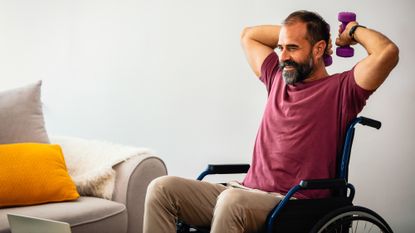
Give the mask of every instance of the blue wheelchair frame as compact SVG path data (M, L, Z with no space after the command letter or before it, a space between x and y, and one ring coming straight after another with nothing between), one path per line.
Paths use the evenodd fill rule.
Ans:
M275 206L268 216L266 225L266 232L272 233L274 224L277 218L280 214L282 210L297 191L304 189L339 189L343 190L341 195L346 197L352 201L354 197L355 190L352 184L348 183L348 168L355 130L355 126L358 124L369 126L377 129L381 129L381 122L365 117L357 117L349 123L349 125L347 129L342 151L341 161L338 168L337 178L333 179L303 180L297 185L291 188L284 198ZM246 173L250 166L247 164L234 164L232 165L208 165L207 169L200 174L197 178L197 180L201 180L206 176L212 174L225 174ZM347 190L349 190L349 194L347 197Z

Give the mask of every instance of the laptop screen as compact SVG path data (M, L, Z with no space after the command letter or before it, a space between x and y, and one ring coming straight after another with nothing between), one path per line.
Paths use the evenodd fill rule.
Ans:
M57 221L46 219L29 216L14 214L9 214L7 215L10 227L12 233L71 233L71 229L69 224L64 222Z

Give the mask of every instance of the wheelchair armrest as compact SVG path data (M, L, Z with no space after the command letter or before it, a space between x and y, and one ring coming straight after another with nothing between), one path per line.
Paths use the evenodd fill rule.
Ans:
M314 180L302 180L299 185L301 188L302 189L330 189L343 188L347 187L347 183L345 179L318 179Z
M206 175L215 174L234 174L245 173L249 170L250 166L249 164L209 164L205 171L204 171L198 176L197 180L202 180Z
M229 174L246 173L250 167L250 165L248 164L209 164L207 168L208 171L209 169L210 174Z
M302 180L299 185L298 185L293 188L291 193L291 189L287 195L290 199L292 195L297 191L301 189L327 189L336 190L348 190L350 191L348 197L352 202L353 198L354 200L355 190L354 186L346 181L346 179L341 178L338 178L334 179L326 179L306 180ZM347 195L347 193L344 194Z

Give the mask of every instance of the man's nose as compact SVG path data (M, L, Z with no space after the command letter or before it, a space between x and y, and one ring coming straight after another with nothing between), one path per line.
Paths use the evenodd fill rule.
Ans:
M281 49L280 57L281 61L285 61L290 60L290 56L288 52L284 49L282 51Z

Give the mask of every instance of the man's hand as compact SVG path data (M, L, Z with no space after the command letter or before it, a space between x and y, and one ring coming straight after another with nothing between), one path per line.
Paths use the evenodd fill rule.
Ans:
M326 54L330 56L333 54L332 43L331 36L330 34L328 44L326 48L325 53Z
M352 27L359 24L357 22L353 21L354 22L349 22L346 27L345 30L341 31L342 24L339 25L338 36L336 39L336 42L335 42L337 46L341 46L354 45L358 43L350 37L349 33Z

